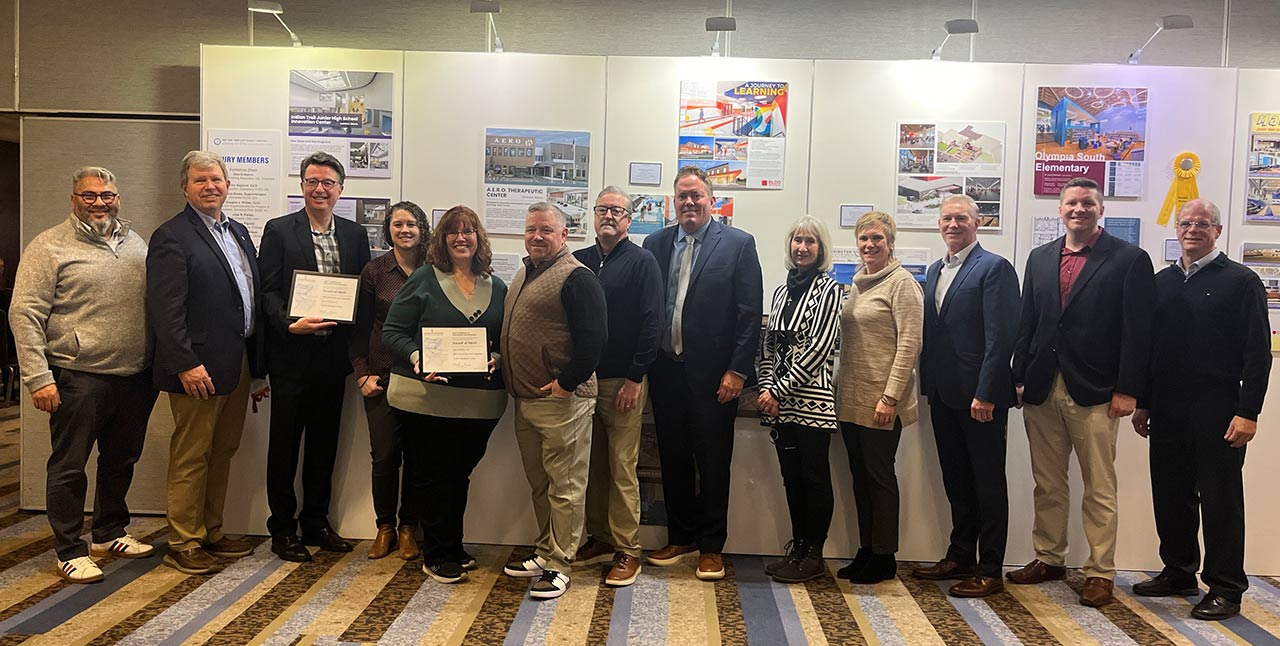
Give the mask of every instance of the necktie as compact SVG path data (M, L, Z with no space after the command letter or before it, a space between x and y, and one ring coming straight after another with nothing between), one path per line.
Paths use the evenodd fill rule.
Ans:
M693 261L695 238L691 235L685 235L685 241L686 245L681 255L675 304L672 320L672 347L674 354L679 355L683 354L682 326L682 314L683 304L688 288Z

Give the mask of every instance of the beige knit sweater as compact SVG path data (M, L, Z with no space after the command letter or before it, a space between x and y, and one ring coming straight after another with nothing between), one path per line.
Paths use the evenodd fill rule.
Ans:
M854 286L841 314L841 343L837 397L838 420L873 428L891 429L894 424L883 425L874 423L875 406L883 394L898 400L896 412L905 428L918 420L915 367L922 343L923 295L913 276L895 259L880 271L870 275L864 265L853 278Z

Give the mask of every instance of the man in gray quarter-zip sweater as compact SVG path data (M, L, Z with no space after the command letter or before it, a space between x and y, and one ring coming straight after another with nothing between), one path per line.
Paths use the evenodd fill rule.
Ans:
M72 217L38 235L26 249L18 268L9 318L15 341L23 382L31 394L34 407L48 414L52 449L47 467L46 504L55 542L60 577L79 584L100 580L103 575L90 556L146 557L154 550L125 533L130 519L125 500L144 441L147 423L157 395L149 377L150 351L144 311L146 243L118 215L121 202L113 174L105 168L85 166L73 174ZM99 453L91 547L80 538L87 485L85 466L96 441Z

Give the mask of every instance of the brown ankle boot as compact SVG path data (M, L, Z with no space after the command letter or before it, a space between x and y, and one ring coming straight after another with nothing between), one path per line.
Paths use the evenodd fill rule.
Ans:
M401 525L398 531L399 553L399 557L405 560L411 560L416 558L421 554L414 536L415 528L413 525Z
M388 555L392 549L396 547L397 539L394 526L389 524L378 525L377 534L368 552L368 559L379 559Z

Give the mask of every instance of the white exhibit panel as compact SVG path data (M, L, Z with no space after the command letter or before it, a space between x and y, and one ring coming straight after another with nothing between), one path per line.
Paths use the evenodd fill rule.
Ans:
M674 179L680 167L677 158L682 81L788 82L784 167L782 188L778 190L715 185L712 190L717 198L733 197L733 226L754 235L763 271L764 294L768 295L785 280L783 239L791 223L807 212L808 191L811 99L813 92L813 61L699 57L683 58L642 57L609 57L608 80L605 181L633 194L674 195ZM631 162L662 162L661 177L657 186L629 184ZM636 243L645 236L635 235Z

